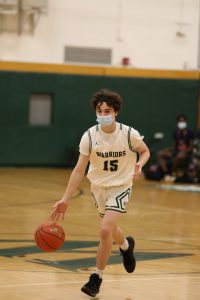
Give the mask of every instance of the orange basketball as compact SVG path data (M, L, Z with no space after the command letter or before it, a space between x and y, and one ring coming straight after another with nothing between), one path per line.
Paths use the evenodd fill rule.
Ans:
M49 252L55 251L59 249L63 244L65 239L65 233L63 229L59 224L53 223L45 223L38 226L38 227L35 232L34 237L36 244L41 250Z

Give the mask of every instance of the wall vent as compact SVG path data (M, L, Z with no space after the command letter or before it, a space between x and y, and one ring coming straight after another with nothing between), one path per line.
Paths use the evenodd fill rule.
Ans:
M96 64L105 64L109 65L111 64L112 54L112 49L106 48L101 48L79 47L69 46L65 46L64 51L64 62L69 63L82 63L89 64L87 63Z

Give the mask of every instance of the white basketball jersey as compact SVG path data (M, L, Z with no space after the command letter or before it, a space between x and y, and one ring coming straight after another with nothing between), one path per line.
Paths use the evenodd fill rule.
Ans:
M117 123L118 132L114 139L108 139L113 142L108 142L103 135L99 125L94 126L89 129L87 133L89 140L89 151L90 163L88 172L87 176L91 183L100 186L104 187L113 186L118 186L126 184L132 185L132 180L134 172L137 159L137 154L134 150L141 142L143 138L137 131L132 128L122 124ZM132 140L134 141L135 145L132 144ZM130 138L134 136L134 138Z

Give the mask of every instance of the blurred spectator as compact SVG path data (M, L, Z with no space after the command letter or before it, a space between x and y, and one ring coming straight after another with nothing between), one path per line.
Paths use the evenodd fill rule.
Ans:
M196 166L200 167L200 129L198 129L195 135L194 141L193 154L193 162Z
M184 115L178 115L176 119L177 121L177 128L174 133L173 136L173 144L172 146L159 151L158 153L157 160L158 158L158 163L164 175L176 175L176 171L177 172L181 169L187 168L189 165L191 161L193 152L193 148L194 134L192 130L187 127L187 117Z
M200 183L200 130L198 130L194 138L193 149L192 157L188 167L181 174L181 171L179 175L179 172L176 177L175 182L190 183Z
M194 141L194 132L188 128L187 123L187 117L181 114L177 116L176 120L177 122L177 127L173 134L173 146L165 148L159 151L157 155L157 163L150 166L148 170L146 170L145 175L146 179L155 180L160 180L164 178L168 181L172 181L185 180L194 180L192 179L187 179L195 176L196 166L194 169L194 161L196 161L198 155L198 160L200 163L200 132L199 130L198 135ZM195 142L196 148L193 147Z

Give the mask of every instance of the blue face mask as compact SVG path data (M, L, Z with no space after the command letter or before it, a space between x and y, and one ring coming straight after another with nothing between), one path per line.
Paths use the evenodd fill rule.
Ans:
M102 127L106 127L111 125L113 123L113 119L112 115L102 116L98 116L97 114L97 118L96 120Z

